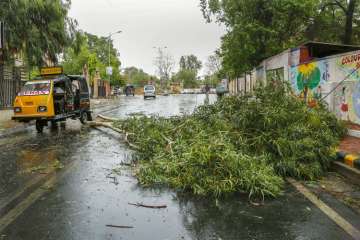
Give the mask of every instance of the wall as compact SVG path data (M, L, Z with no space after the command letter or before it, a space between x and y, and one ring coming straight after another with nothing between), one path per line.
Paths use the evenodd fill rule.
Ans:
M311 103L328 95L325 99L330 108L340 119L347 120L355 123L360 124L360 51L357 51L329 57L321 59L306 64L290 67L290 82L295 93L300 97Z

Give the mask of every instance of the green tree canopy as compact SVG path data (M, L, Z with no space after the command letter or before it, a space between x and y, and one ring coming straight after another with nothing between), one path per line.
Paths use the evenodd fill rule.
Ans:
M78 32L78 36L71 46L66 49L64 54L64 58L62 64L66 73L71 74L82 74L83 69L85 65L87 66L91 77L95 75L97 69L100 73L101 78L105 80L110 78L106 74L106 68L109 63L109 52L108 47L109 42L108 38L103 37L99 37L88 33L84 33ZM120 69L121 63L119 59L119 54L113 45L112 40L110 43L110 62L113 69L113 74L111 77L111 81L112 85L123 85L125 84L123 80L120 75Z
M174 82L178 82L183 83L183 87L186 88L195 88L199 86L199 82L197 79L197 75L195 71L186 69L182 69L172 77L172 81Z
M226 26L227 32L223 37L220 53L224 70L231 76L237 76L257 65L264 59L277 53L287 48L295 46L308 40L343 43L359 43L360 29L359 21L360 5L357 0L243 0L200 0L200 4L205 18L209 21L214 19Z
M71 0L0 0L0 20L5 23L5 47L3 53L3 58L8 61L15 54L22 54L27 62L31 66L40 66L44 64L46 59L56 63L58 59L58 54L61 53L73 37L74 30L76 23L68 17L68 11L71 4Z
M191 54L191 55L186 56L182 56L179 63L181 71L182 70L189 70L194 71L197 73L202 67L202 63L196 56Z
M123 78L126 79L126 83L128 84L132 84L136 86L143 86L147 84L151 81L155 82L158 81L156 77L154 76L152 76L142 70L135 67L127 67L129 68L125 68L123 72Z
M180 69L179 70L174 76L173 74L172 81L174 82L178 82L183 83L184 88L193 88L198 87L199 83L197 79L198 72L202 67L202 63L195 55L191 54L191 55L182 56L180 59L179 64Z

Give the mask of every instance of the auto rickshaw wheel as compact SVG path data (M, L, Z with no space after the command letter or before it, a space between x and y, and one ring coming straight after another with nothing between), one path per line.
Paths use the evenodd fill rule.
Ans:
M87 121L93 121L93 120L91 112L87 112Z
M84 111L83 110L80 114L80 118L79 119L82 124L86 124L87 120L88 122L89 117L88 116L88 112Z
M45 124L43 120L36 120L36 124L35 124L37 132L40 133L42 133L44 128Z

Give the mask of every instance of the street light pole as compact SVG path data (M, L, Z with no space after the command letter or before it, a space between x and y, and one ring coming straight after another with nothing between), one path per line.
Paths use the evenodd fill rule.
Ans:
M109 33L108 42L108 46L109 54L108 52L109 56L108 54L109 60L109 64L108 66L110 70L111 66L111 38L113 35L122 33L122 31L120 30L118 31L113 33ZM109 78L109 83L111 79L111 74L109 73L108 72Z

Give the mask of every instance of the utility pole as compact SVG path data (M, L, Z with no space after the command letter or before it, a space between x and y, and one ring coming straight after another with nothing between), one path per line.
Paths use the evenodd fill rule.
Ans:
M153 49L156 49L158 54L157 59L158 63L158 67L157 65L159 71L160 81L161 88L165 87L164 86L164 77L167 77L167 73L165 72L164 65L165 64L164 61L165 61L164 56L164 49L167 49L167 46L159 47L154 46Z
M109 76L109 84L111 80L112 71L111 64L111 38L113 35L122 33L122 31L120 30L118 31L117 31L113 33L109 33L108 42L108 48L109 52L108 55L109 61L107 73Z

